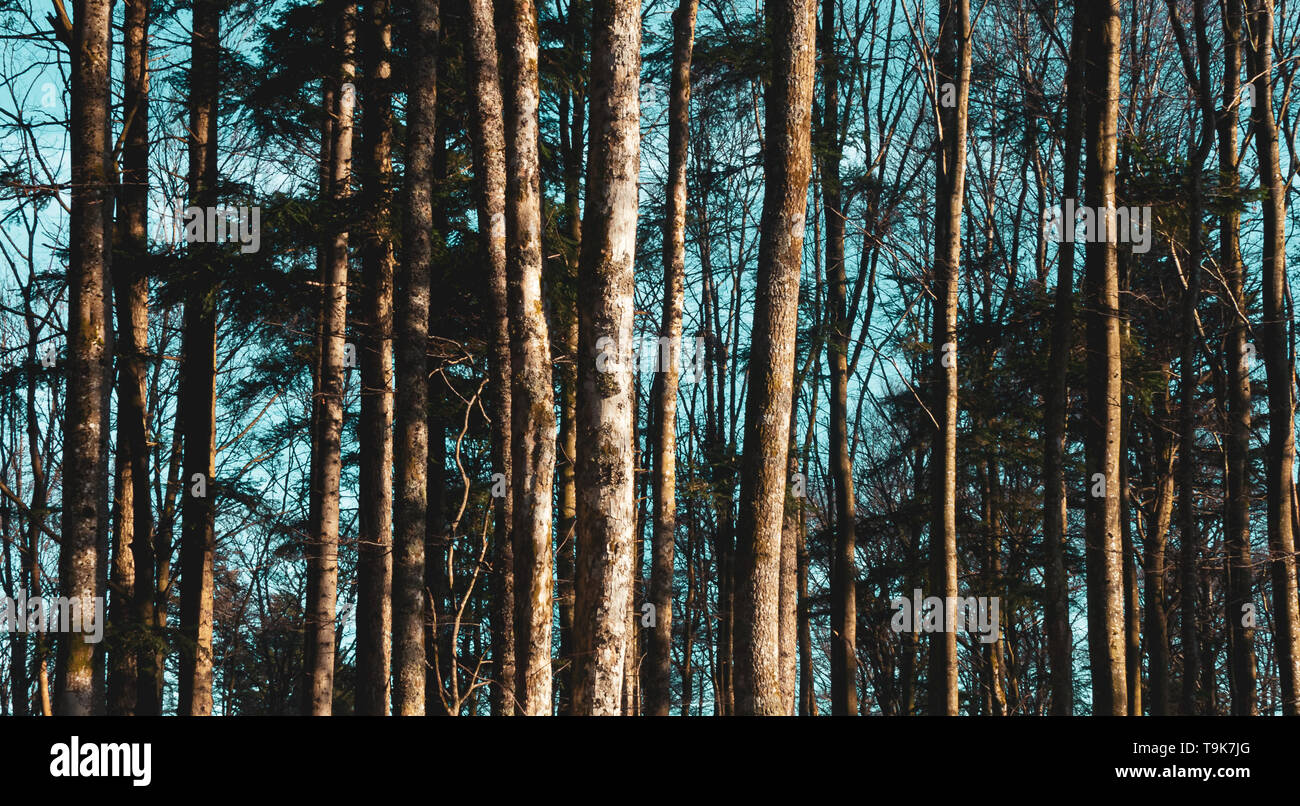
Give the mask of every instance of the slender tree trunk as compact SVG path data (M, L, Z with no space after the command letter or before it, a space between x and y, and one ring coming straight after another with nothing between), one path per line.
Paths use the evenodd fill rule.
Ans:
M776 0L767 9L767 26L772 42L772 79L765 92L764 200L760 228L757 286L749 367L749 385L744 424L744 450L741 460L741 493L735 573L736 595L734 672L736 712L745 715L777 715L783 712L779 674L778 619L781 540L787 484L787 459L799 288L808 183L811 167L810 131L815 51L815 0Z
M433 162L436 131L439 0L418 0L414 7L405 173L402 195L403 254L397 270L396 397L394 440L395 481L393 595L393 712L397 715L423 715L425 711L425 667L424 621L425 533L428 510L426 479L429 446L427 368L430 270L433 254Z
M190 247L197 277L186 299L183 328L182 401L179 412L184 443L182 490L181 585L180 632L185 639L180 650L179 713L183 716L212 715L212 648L215 540L214 528L215 412L218 247L214 244L200 244ZM189 130L189 196L193 205L204 209L217 204L217 121L220 6L216 0L195 0L192 44L190 125Z
M940 88L938 157L936 163L935 261L934 284L936 304L932 344L935 387L932 410L938 426L932 450L931 584L935 594L955 604L957 593L956 501L956 446L958 407L958 355L956 339L961 228L966 166L967 116L971 63L969 0L942 0L940 7L940 48L937 65L937 81ZM931 634L929 707L932 714L958 715L959 707L957 642L955 631L949 629ZM949 82L955 87L955 103L951 107L942 102Z
M660 337L670 345L670 360L662 367L658 386L654 516L650 598L656 614L656 623L648 637L648 669L645 681L646 713L653 716L668 715L670 706L670 679L675 532L676 528L676 401L678 390L678 358L681 348L685 261L685 229L689 124L690 73L698 0L681 0L673 14L673 64L669 94L669 163L666 196L668 206L664 226L664 303Z
M124 12L124 36L123 101L126 118L115 247L122 258L114 275L118 338L117 429L114 536L116 583L113 587L115 624L135 641L119 645L109 672L109 714L134 715L139 705L151 707L140 691L154 686L159 670L153 666L152 650L138 650L153 618L154 561L149 477L146 355L148 348L148 283L146 273L127 269L142 266L147 255L149 78L147 62L149 0L128 0Z
M1166 359L1160 366L1159 376L1161 385L1153 402L1152 449L1153 478L1148 481L1155 489L1155 498L1144 541L1144 636L1148 660L1148 712L1154 716L1164 716L1170 714L1170 652L1168 632L1166 592L1166 546L1174 499L1174 480L1175 444L1168 423L1170 417L1168 391L1170 366Z
M102 436L109 423L106 407L112 346L112 327L107 319L110 270L111 169L108 143L110 26L111 3L107 0L86 0L77 7L72 43L71 148L72 193L69 266L67 405L64 421L63 514L60 572L63 595L78 602L83 613L89 613L98 594L100 570L99 544L107 539L107 456ZM96 708L94 677L94 646L74 631L60 641L56 702L62 715L90 715ZM82 630L89 636L89 619L82 618Z
M565 360L557 361L556 372L560 388L560 426L556 473L559 533L557 537L556 578L560 634L560 673L556 682L559 713L573 714L574 638L574 585L575 579L577 499L576 487L578 314L576 305L579 256L582 230L580 197L581 193L586 102L583 53L588 36L584 3L580 0L570 0L566 17L566 65L568 85L560 94L559 130L564 180L564 226L566 241L562 250L564 277L558 288L555 321L560 322L556 348Z
M847 290L845 272L845 212L843 208L840 174L842 147L839 129L838 60L835 48L836 0L823 0L819 48L822 55L824 96L819 137L823 158L820 172L826 229L827 300L829 337L826 341L827 359L831 371L830 416L830 464L834 482L835 538L830 572L831 602L831 692L833 716L857 714L857 677L855 580L856 511L847 421L848 348L852 323L847 321Z
M1250 72L1254 77L1254 101L1252 125L1260 169L1260 184L1267 194L1263 204L1262 290L1264 315L1259 328L1268 386L1270 432L1267 449L1267 519L1274 604L1275 646L1284 715L1300 714L1300 605L1298 601L1293 522L1292 480L1295 451L1292 369L1289 361L1285 258L1285 187L1279 168L1278 136L1272 96L1273 0L1250 0Z
M1067 538L1067 501L1064 462L1068 397L1067 382L1073 320L1073 272L1075 249L1073 241L1062 240L1058 247L1058 266L1051 337L1049 386L1046 397L1044 463L1044 520L1046 615L1053 716L1073 714L1073 640L1069 616L1069 594L1064 562L1064 548ZM1066 82L1066 113L1063 199L1077 200L1083 122L1083 72L1088 36L1088 17L1081 13L1074 13Z
M318 499L314 522L309 525L316 581L315 597L308 601L307 616L308 668L311 684L310 695L305 705L308 715L326 716L332 713L337 592L342 429L345 380L343 367L346 333L347 285L349 231L343 217L349 205L355 98L355 69L356 5L341 8L338 26L338 46L341 58L333 112L329 199L333 231L327 235L325 270L322 280L320 381L315 403L319 410L312 473L312 495Z
M367 4L361 39L363 74L362 160L360 171L367 202L362 234L362 310L366 321L360 331L361 408L359 428L360 460L356 712L362 715L388 715L390 692L392 612L393 398L393 307L394 255L392 225L392 73L390 61L392 30L389 0L378 0Z
M472 80L470 128L477 193L478 219L485 257L490 268L488 284L492 334L490 361L493 414L491 426L494 510L493 553L492 649L497 681L492 690L492 714L499 715L513 714L513 681L515 676L513 611L514 587L511 529L512 502L509 490L511 459L511 365L507 295L505 205L506 190L504 125L493 8L491 0L469 0L469 33L466 52ZM497 487L497 482L504 482L504 488Z
M593 4L594 30L591 65L590 116L591 131L580 264L577 434L577 573L576 580L574 709L578 714L605 715L619 714L625 652L636 650L635 635L627 635L628 611L632 605L635 534L634 378L631 355L640 133L639 126L640 6L631 0L598 0Z
M1224 361L1228 374L1226 414L1228 421L1224 541L1228 572L1228 588L1225 598L1225 616L1231 648L1230 679L1233 715L1253 715L1257 714L1254 628L1244 623L1245 604L1252 604L1252 563L1250 541L1250 467L1251 395L1243 264L1239 244L1240 212L1230 203L1220 217L1220 263L1227 283L1230 309L1224 312L1228 328ZM1219 120L1219 160L1222 186L1235 195L1239 185L1238 139L1242 28L1242 0L1226 0L1224 23L1223 105Z
M504 54L506 141L506 232L512 380L512 473L510 481L513 495L515 596L516 707L523 716L551 714L552 537L551 532L555 437L554 405L547 326L542 306L541 279L541 212L538 137L537 15L533 0L511 0Z
M1086 266L1088 400L1086 547L1090 660L1092 670L1094 714L1125 715L1127 704L1121 537L1119 519L1121 396L1120 338L1117 259L1114 225L1119 79L1120 10L1118 0L1092 0L1077 11L1090 17L1090 38L1086 64L1088 156L1085 172L1086 201L1098 218L1098 231L1106 225L1105 236L1087 243Z

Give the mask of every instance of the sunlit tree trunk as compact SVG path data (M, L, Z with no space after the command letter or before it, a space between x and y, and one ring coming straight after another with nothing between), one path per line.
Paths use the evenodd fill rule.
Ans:
M576 574L574 710L580 714L606 715L620 713L625 653L636 649L635 635L628 634L636 537L633 360L633 268L636 245L637 187L640 153L639 104L640 44L640 5L632 0L597 0L594 4L590 97L590 142L580 263L577 428L577 570Z
M485 255L490 271L488 283L491 333L490 371L493 406L491 423L494 519L493 523L492 634L496 681L492 690L492 713L505 716L513 713L514 648L513 577L511 542L512 501L509 492L511 461L511 367L506 262L504 125L492 0L469 0L469 33L466 52L472 80L470 128L477 193L478 221Z
M1121 537L1119 520L1120 473L1121 383L1117 248L1114 232L1107 230L1107 237L1089 242L1086 247L1087 370L1088 374L1086 548L1089 642L1092 673L1094 714L1125 715L1127 703ZM1118 118L1120 13L1118 0L1093 0L1077 10L1090 18L1090 36L1084 81L1087 88L1087 160L1085 172L1086 202L1102 220L1114 211Z
M936 300L932 344L935 389L931 408L937 425L932 451L931 593L953 603L957 594L956 495L956 443L958 408L958 353L956 338L961 227L966 167L967 117L971 63L970 20L969 0L944 0L939 4L940 38L937 66L939 139L936 164L935 257L934 288ZM931 634L929 686L929 709L932 714L957 715L959 708L957 638L955 631L947 630Z
M538 56L537 15L533 0L512 0L506 15L508 22L504 52L506 191L505 215L512 386L512 487L514 528L516 708L523 715L551 714L552 537L551 533L555 438L554 398L551 373L548 330L542 303L541 207L538 144Z
M779 670L779 585L781 542L787 486L787 457L799 286L806 214L806 198L811 167L810 133L815 51L815 0L776 0L767 7L767 29L771 38L771 82L765 89L764 199L760 227L757 283L749 362L749 388L746 402L735 576L734 686L737 715L778 715L783 712Z

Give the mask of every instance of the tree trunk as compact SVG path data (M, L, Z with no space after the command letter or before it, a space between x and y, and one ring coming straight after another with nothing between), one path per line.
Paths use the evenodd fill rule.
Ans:
M1243 264L1239 245L1240 211L1229 203L1222 212L1220 231L1220 260L1228 290L1230 309L1223 314L1229 324L1224 359L1228 374L1226 414L1228 420L1224 541L1228 572L1228 589L1225 596L1225 621L1228 626L1231 649L1230 682L1233 715L1253 715L1257 714L1254 628L1243 623L1245 606L1252 603L1252 563L1250 541L1250 468L1251 395ZM1226 0L1224 19L1224 50L1223 104L1219 121L1219 160L1222 186L1235 195L1239 188L1238 139L1242 28L1242 0Z
M654 516L650 598L656 614L655 626L648 635L648 669L645 679L646 714L658 717L669 713L674 557L676 522L676 401L678 390L678 360L681 348L685 261L685 227L689 133L690 73L698 0L681 0L673 14L673 64L669 94L669 166L665 194L667 201L664 229L664 305L660 337L671 345L668 366L662 366L657 400Z
M309 715L326 716L332 713L337 591L343 398L345 393L344 358L346 331L348 252L349 233L343 216L349 205L355 92L352 82L355 76L354 53L356 30L356 5L341 8L337 37L341 59L332 117L328 199L332 232L326 234L326 257L322 279L320 380L316 401L318 411L312 473L312 494L319 502L309 528L316 578L315 597L308 601L306 619L308 672L311 684L306 710Z
M958 407L958 377L956 336L961 229L966 166L967 116L971 63L969 0L942 0L940 7L940 45L936 79L940 89L938 155L936 162L935 260L934 280L935 310L932 345L935 386L932 409L937 425L932 451L931 586L934 594L954 603L957 595L956 501L956 446ZM931 634L929 710L933 714L958 715L959 709L957 633L950 629ZM955 105L943 104L944 86L950 82L955 86Z
M186 299L183 329L182 400L178 416L183 420L184 470L182 479L181 596L180 630L185 639L180 652L179 713L183 716L212 715L212 647L215 536L214 532L215 410L218 245L200 243L190 248L197 276ZM191 204L203 209L217 204L217 124L220 5L214 0L195 0L192 38L191 99L189 134L189 192Z
M512 474L510 480L513 495L515 596L516 707L523 716L551 714L552 537L551 532L555 437L554 405L547 326L542 305L541 280L541 209L538 143L538 55L537 16L533 0L511 0L505 55L506 238L511 342L512 401Z
M119 644L109 675L109 714L133 715L141 703L152 711L152 704L142 701L141 691L154 686L159 670L153 666L153 652L142 639L153 620L154 561L149 466L146 355L148 348L148 281L145 272L126 268L142 266L147 254L148 181L148 28L149 0L128 0L124 12L124 106L126 118L115 247L123 259L114 275L117 315L118 399L114 536L115 556L114 623L137 643Z
M103 437L109 424L106 393L110 382L112 328L108 320L111 240L108 228L112 206L108 124L110 112L109 68L111 3L107 0L86 0L78 5L72 42L71 146L72 198L69 229L67 406L64 418L63 511L60 575L63 595L78 602L84 614L95 606L101 572L98 548L107 538L107 454ZM97 709L93 667L96 647L74 631L60 641L56 700L60 715L87 716ZM82 619L82 630L89 636L88 619Z
M358 438L360 449L356 712L361 715L388 715L390 691L392 611L393 397L393 307L394 253L392 233L392 74L390 60L392 33L389 0L368 3L362 33L363 84L362 159L360 170L367 202L362 225L362 311L366 321L360 331L361 408Z
M823 117L818 135L823 156L820 174L826 230L827 322L830 337L826 339L827 360L831 371L830 414L830 462L834 485L835 526L834 547L830 570L831 606L831 694L833 715L857 714L857 680L855 579L856 511L847 421L848 348L852 323L847 321L847 290L845 272L845 223L840 176L842 148L838 117L838 60L835 49L836 0L823 0L820 40L823 68Z
M1088 157L1085 172L1085 199L1099 220L1111 219L1104 238L1090 241L1086 248L1087 352L1088 392L1086 548L1089 636L1094 714L1125 715L1127 703L1121 535L1119 522L1121 382L1117 248L1113 227L1119 86L1119 53L1120 21L1118 0L1093 0L1077 12L1088 15L1091 24L1086 69Z
M494 492L492 601L491 620L496 682L492 689L492 711L495 716L513 714L513 681L515 676L513 610L513 557L511 549L511 524L512 502L508 486L511 464L511 366L506 264L504 127L493 6L490 0L469 0L469 31L467 56L472 82L470 128L477 193L478 226L490 271L488 283L492 336L490 363L493 414L491 428ZM497 480L506 481L505 489L496 487Z
M1297 599L1297 586L1291 486L1295 452L1294 437L1292 374L1288 346L1288 316L1284 303L1287 280L1285 268L1285 188L1279 168L1278 136L1272 97L1273 0L1250 0L1250 69L1255 86L1252 126L1260 169L1260 184L1267 194L1263 204L1262 290L1263 316L1259 330L1268 384L1269 412L1269 437L1267 449L1267 519L1274 606L1275 649L1281 686L1282 711L1286 715L1300 714L1300 604Z
M778 630L780 553L787 483L787 458L800 277L808 184L811 166L810 136L815 47L815 2L811 0L777 0L768 7L767 27L772 41L772 79L765 92L764 200L760 228L757 286L749 364L749 390L746 404L736 565L734 681L736 712L745 715L779 715L783 708L780 689Z
M576 580L574 709L578 714L605 715L619 714L625 652L635 651L635 636L627 634L628 612L632 604L635 530L634 377L631 354L640 134L639 126L640 6L630 0L599 0L593 4L594 30L591 65L590 110L591 131L580 264L577 429L577 573Z
M436 130L439 0L420 0L415 4L411 61L405 173L403 189L403 251L397 277L396 398L394 445L395 476L393 598L393 712L397 715L424 715L425 709L424 579L425 575L425 532L428 506L426 482L429 435L426 414L428 406L427 359L433 217L433 161Z
M1069 589L1064 563L1064 549L1067 538L1067 501L1064 462L1068 397L1067 381L1073 324L1074 242L1063 240L1058 246L1058 266L1051 334L1049 385L1046 397L1044 461L1045 616L1047 624L1051 693L1051 714L1068 715L1073 714L1073 640L1069 615ZM1088 17L1077 12L1073 17L1069 62L1066 79L1066 120L1064 152L1064 200L1077 200L1083 121L1083 73L1088 35Z

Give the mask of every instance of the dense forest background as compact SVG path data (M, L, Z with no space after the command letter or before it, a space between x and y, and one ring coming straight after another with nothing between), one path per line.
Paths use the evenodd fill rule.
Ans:
M471 0L235 2L228 0L2 0L0 10L0 578L4 595L105 597L104 638L15 630L0 639L0 711L7 714L1294 714L1300 711L1300 605L1296 572L1295 335L1290 264L1296 265L1299 12L1274 0L890 0L646 0ZM902 612L928 596L981 600L992 623Z

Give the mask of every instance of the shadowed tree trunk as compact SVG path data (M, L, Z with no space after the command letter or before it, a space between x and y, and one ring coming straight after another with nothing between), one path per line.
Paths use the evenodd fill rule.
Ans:
M357 714L385 716L389 712L392 614L393 394L393 308L394 254L392 239L392 97L390 56L392 35L389 0L368 3L360 40L363 71L362 163L359 170L367 203L362 225L362 311L366 321L360 331L361 408L359 429L360 463L357 634Z
M1062 240L1058 245L1057 285L1055 290L1049 362L1049 386L1046 398L1044 460L1044 574L1046 593L1045 609L1053 715L1073 714L1073 640L1069 616L1069 592L1064 563L1064 549L1067 538L1067 501L1064 462L1068 397L1067 383L1073 324L1073 293L1075 248L1072 240ZM1076 12L1073 16L1069 61L1066 78L1066 94L1063 199L1077 200L1083 125L1083 71L1088 35L1088 17Z
M836 0L823 0L819 47L823 65L823 117L818 134L823 155L820 175L826 231L827 313L829 336L826 341L827 359L831 372L830 410L830 463L834 483L835 539L830 571L831 605L831 694L833 715L857 714L857 680L855 579L856 512L852 462L849 450L847 410L848 352L851 323L847 321L847 292L845 272L845 223L840 174L842 144L840 135L838 82L839 62L835 51Z
M1254 628L1243 623L1245 605L1251 603L1253 574L1250 541L1250 494L1249 463L1251 419L1250 359L1247 346L1246 302L1243 283L1244 271L1239 241L1240 213L1236 205L1228 204L1221 215L1220 238L1220 260L1228 290L1228 302L1224 316L1229 324L1224 357L1228 377L1225 409L1228 420L1224 540L1227 563L1227 592L1225 596L1225 622L1229 629L1231 707L1233 715L1253 715L1257 714ZM1238 142L1242 29L1242 0L1227 0L1223 17L1224 35L1223 104L1219 118L1219 160L1222 186L1235 195L1239 189Z
M397 277L396 398L394 439L395 475L393 597L393 711L395 715L423 715L425 711L425 533L428 508L426 479L429 448L427 365L430 271L433 254L433 165L436 131L439 0L418 0L415 6L411 60L405 172L402 199L403 250Z
M211 243L191 245L190 251L196 276L185 301L180 419L184 442L183 475L181 482L182 505L180 630L184 640L180 649L179 712L182 716L212 715L212 648L215 538L214 530L215 400L218 247ZM219 0L195 0L192 38L191 95L189 130L189 194L192 205L205 209L217 204L217 128L219 31L220 13Z
M746 403L735 577L734 687L737 715L778 715L783 713L779 667L779 585L781 544L787 486L787 460L799 287L806 212L806 198L811 167L810 135L815 49L815 0L776 0L767 7L767 28L771 38L771 82L765 89L764 201L760 225L757 284L749 365L749 390Z
M109 69L111 0L85 0L77 6L71 44L73 64L70 125L72 198L69 228L67 409L64 416L63 507L62 540L59 559L62 595L79 602L82 614L89 613L99 592L100 565L99 546L107 540L107 466L106 435L109 424L107 407L112 348L112 329L109 321L111 174L108 134L110 107ZM59 642L56 708L61 715L87 716L103 707L94 683L95 647L74 630ZM81 630L89 635L89 619L82 618Z
M669 714L674 555L676 521L676 401L678 390L678 358L681 354L683 301L685 268L685 227L689 131L690 71L698 0L681 0L673 14L673 65L669 93L669 163L666 195L668 207L664 226L664 305L660 336L670 347L670 360L660 368L657 400L654 517L650 597L657 619L648 637L648 667L645 679L645 710L648 715L660 716Z

